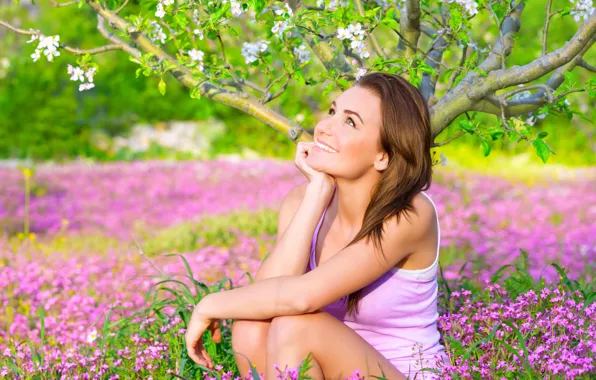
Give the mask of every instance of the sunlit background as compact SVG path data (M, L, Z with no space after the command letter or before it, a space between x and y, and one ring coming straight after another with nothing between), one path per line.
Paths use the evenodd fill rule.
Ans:
M206 98L196 99L171 76L163 76L167 91L161 95L158 77L134 76L138 66L121 50L95 56L98 68L92 89L83 91L69 78L68 65L75 65L76 58L64 52L49 62L43 57L34 63L31 38L0 27L0 318L0 376L49 378L172 378L172 373L198 379L198 368L186 358L183 340L184 317L208 285L212 291L247 284L275 242L278 208L287 191L306 180L293 164L295 144L283 135L242 112ZM594 276L596 253L596 98L584 92L569 94L564 112L526 119L530 126L548 134L545 140L553 152L545 164L530 143L495 140L487 157L478 137L466 135L433 150L435 161L433 183L428 193L437 204L441 228L441 322L456 378L472 373L478 378L513 377L524 371L539 377L553 375L588 376L595 373L596 344ZM54 7L47 1L14 3L10 0L0 0L0 18L23 28L34 27L75 47L90 48L106 44L97 30L97 15L87 6ZM267 105L310 131L325 114L338 91L326 93L291 82L284 94ZM528 3L508 66L521 65L540 57L546 0ZM209 345L210 353L221 366L212 378L228 379L238 375L230 350L230 336L226 328L224 345ZM571 16L552 19L548 45L553 51L573 36L580 23ZM487 14L483 14L470 35L481 52L499 34ZM584 84L594 73L577 67L567 80ZM445 141L461 132L457 120L436 141ZM245 60L240 48L230 48L227 55L240 66ZM131 14L156 6L132 1L127 5ZM381 40L394 47L395 35L380 29ZM478 118L488 126L497 122L498 117L482 115ZM596 50L591 48L584 60L596 65ZM569 1L554 1L553 9L568 6ZM480 367L466 367L471 355ZM496 325L504 320L508 322L496 332Z

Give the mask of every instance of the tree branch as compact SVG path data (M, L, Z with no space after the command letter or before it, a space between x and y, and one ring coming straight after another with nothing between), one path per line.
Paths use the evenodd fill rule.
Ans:
M596 67L589 64L583 59L580 59L577 65L587 70L592 72L596 72Z
M367 36L370 41L373 48L377 56L387 59L387 57L377 39L373 34L373 32L368 32L367 30ZM354 3L360 16L365 17L365 13L363 5L361 0L354 0Z
M128 4L129 0L125 0L123 4L113 12L116 14L119 14L125 7Z
M542 55L545 55L547 50L547 45L548 31L550 23L550 20L552 16L551 14L551 10L552 0L548 0L547 2L546 11L546 16L545 25L543 31L542 51Z
M124 46L121 44L112 44L99 47L91 49L81 49L73 47L63 44L59 44L59 48L64 50L72 54L79 55L89 54L94 55L102 53L109 51L118 50L124 50ZM15 27L4 21L0 20L0 25L5 27L10 30L18 34L28 35L45 36L38 30L23 30Z
M502 25L499 30L500 36L497 41L488 57L479 66L480 69L486 72L502 67L506 56L510 54L513 46L513 38L520 28L520 20L525 4L521 0L508 16L503 20ZM510 2L512 5L516 2L514 0Z
M57 1L53 0L49 0L51 4L55 7L63 7L72 5L77 4L78 4L78 1L72 1L64 3L58 3Z
M313 37L307 34L303 36L306 41L312 50L327 70L335 69L344 74L353 75L355 71L352 66L348 63L341 50L338 49L337 54L334 54L334 48L331 44L324 40L315 42ZM297 13L304 5L301 0L289 0L288 4L294 13Z
M400 24L400 32L402 37L398 44L398 52L405 53L405 57L412 57L415 53L415 48L418 46L418 42L421 31L420 30L420 4L419 0L406 0L401 13L405 16Z
M442 98L431 110L431 124L433 128L433 135L437 135L449 125L457 116L466 111L473 110L493 113L494 105L484 99L489 95L500 89L530 82L547 74L553 72L546 85L554 90L563 82L564 73L572 69L581 61L583 55L594 43L596 31L596 11L580 27L573 37L562 47L523 66L515 66L507 70L497 70L489 72L486 77L478 78L471 84L459 84L449 93ZM545 91L541 89L530 99L526 99L515 108L514 113L531 112L544 103ZM510 109L508 114L514 114Z
M422 94L427 101L429 105L436 104L436 99L434 96L436 88L436 83L440 74L440 64L442 60L443 54L448 44L443 31L431 44L430 50L425 60L425 64L433 68L437 74L432 75L424 72L420 89ZM442 15L445 10L442 7Z
M161 61L165 61L173 67L169 72L181 83L189 89L197 88L201 95L219 103L236 108L257 119L286 135L293 141L312 141L312 137L297 125L274 111L261 104L247 93L231 92L205 80L196 79L193 73L159 47L154 44L142 33L113 12L107 9L96 0L87 0L88 5L101 17L113 27L127 35L143 52L152 54Z

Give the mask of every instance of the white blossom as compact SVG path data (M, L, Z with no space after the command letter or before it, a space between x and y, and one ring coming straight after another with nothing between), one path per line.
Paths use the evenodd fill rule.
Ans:
M189 56L192 60L197 61L202 61L204 56L204 52L200 50L196 49L192 48L194 49L189 50L188 53Z
M35 35L31 35L31 39L25 42L29 43L37 41L39 38L39 36L34 34Z
M288 3L284 3L285 9L275 5L271 8L273 8L276 15L281 16L285 14L289 15L291 17L293 16L293 12Z
M440 157L441 159L441 164L442 166L446 166L448 161L447 158L444 153L441 153Z
M175 2L175 0L162 0L163 5L168 6L173 5Z
M362 28L362 26L359 22L358 24L350 24L348 27L348 29L353 36L354 36L354 38L358 37L360 38L364 38L365 32Z
M277 37L281 39L283 37L283 33L286 29L290 28L290 24L286 21L275 21L274 25L271 30Z
M88 90L95 87L96 86L92 83L84 83L79 85L79 91L83 91Z
M444 0L442 1L446 1L449 3L455 3L463 7L463 9L467 12L469 16L473 16L477 14L478 12L478 4L473 0Z
M327 8L328 10L333 11L337 10L338 6L338 0L330 0L329 4Z
M367 70L368 69L362 68L358 68L356 77L356 81L360 80L360 78L366 74Z
M167 35L163 32L163 28L157 23L155 21L151 21L151 24L150 24L152 28L148 33L152 42L155 42L160 41L161 44L164 44L167 37Z
M40 58L40 54L42 52L39 50L35 50L35 51L32 55L31 53L31 58L32 58L34 62L38 62L36 61Z
M202 31L198 29L194 29L193 34L194 34L200 39L198 40L203 40L204 36Z
M341 40L348 39L352 39L353 37L351 33L348 28L344 28L340 27L337 32L337 38Z
M223 0L223 4L230 2L231 6L231 11L234 16L234 17L238 17L242 15L244 11L242 7L242 3L236 0Z
M316 6L320 8L324 8L325 4L325 1L323 0L317 0L316 5Z
M163 18L165 15L165 11L162 3L158 3L157 5L157 9L155 13L155 16L159 18Z
M266 52L267 48L270 41L262 40L257 41L259 42L251 43L247 42L243 43L242 54L245 58L245 62L248 64L253 62L257 60L259 52Z
M54 57L56 57L60 55L60 52L53 46L51 46L44 50L44 54L45 54L48 61L51 62L52 62Z
M586 21L590 15L594 12L595 8L593 4L593 0L571 0L569 1L575 5L573 9L571 10L570 14L574 16L574 20L579 23L583 17L583 21Z
M368 58L370 55L367 49L367 44L364 39L366 32L362 27L361 22L356 24L351 24L346 28L339 27L337 33L337 38L341 40L347 40L350 44L351 48L363 58Z
M97 332L94 328L88 335L87 338L87 342L89 343L93 343L97 338Z
M75 81L79 81L84 82L85 80L84 71L82 68L78 67L77 67L73 69L70 69L69 67L69 74L71 74L70 80Z
M93 82L94 75L96 74L96 69L95 67L91 67L85 72L85 76L87 77L88 82Z
M297 57L297 58L300 63L301 64L307 62L310 58L310 53L304 44L301 44L300 47L294 47L294 53Z
M191 59L192 60L197 62L197 68L201 71L205 70L204 69L203 59L204 57L204 52L200 50L194 48L190 50L189 49L188 54Z
M58 48L59 44L59 39L60 39L59 35L55 35L57 36L49 36L41 38L40 37L40 42L37 48L38 49L42 49L46 48L47 49Z

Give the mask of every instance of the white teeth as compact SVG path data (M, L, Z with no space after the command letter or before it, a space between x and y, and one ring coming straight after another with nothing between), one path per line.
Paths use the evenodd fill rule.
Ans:
M315 144L322 149L332 153L337 153L337 151L322 144L318 142Z

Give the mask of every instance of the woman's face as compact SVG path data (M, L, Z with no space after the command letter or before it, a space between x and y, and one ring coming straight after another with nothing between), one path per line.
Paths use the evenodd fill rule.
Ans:
M330 106L327 117L323 118L316 126L314 132L315 147L311 150L305 162L315 170L324 172L337 178L356 179L362 177L368 170L377 170L373 167L381 152L378 142L382 123L380 99L375 93L359 86L354 86L342 93ZM326 149L320 144L326 145L332 149Z

